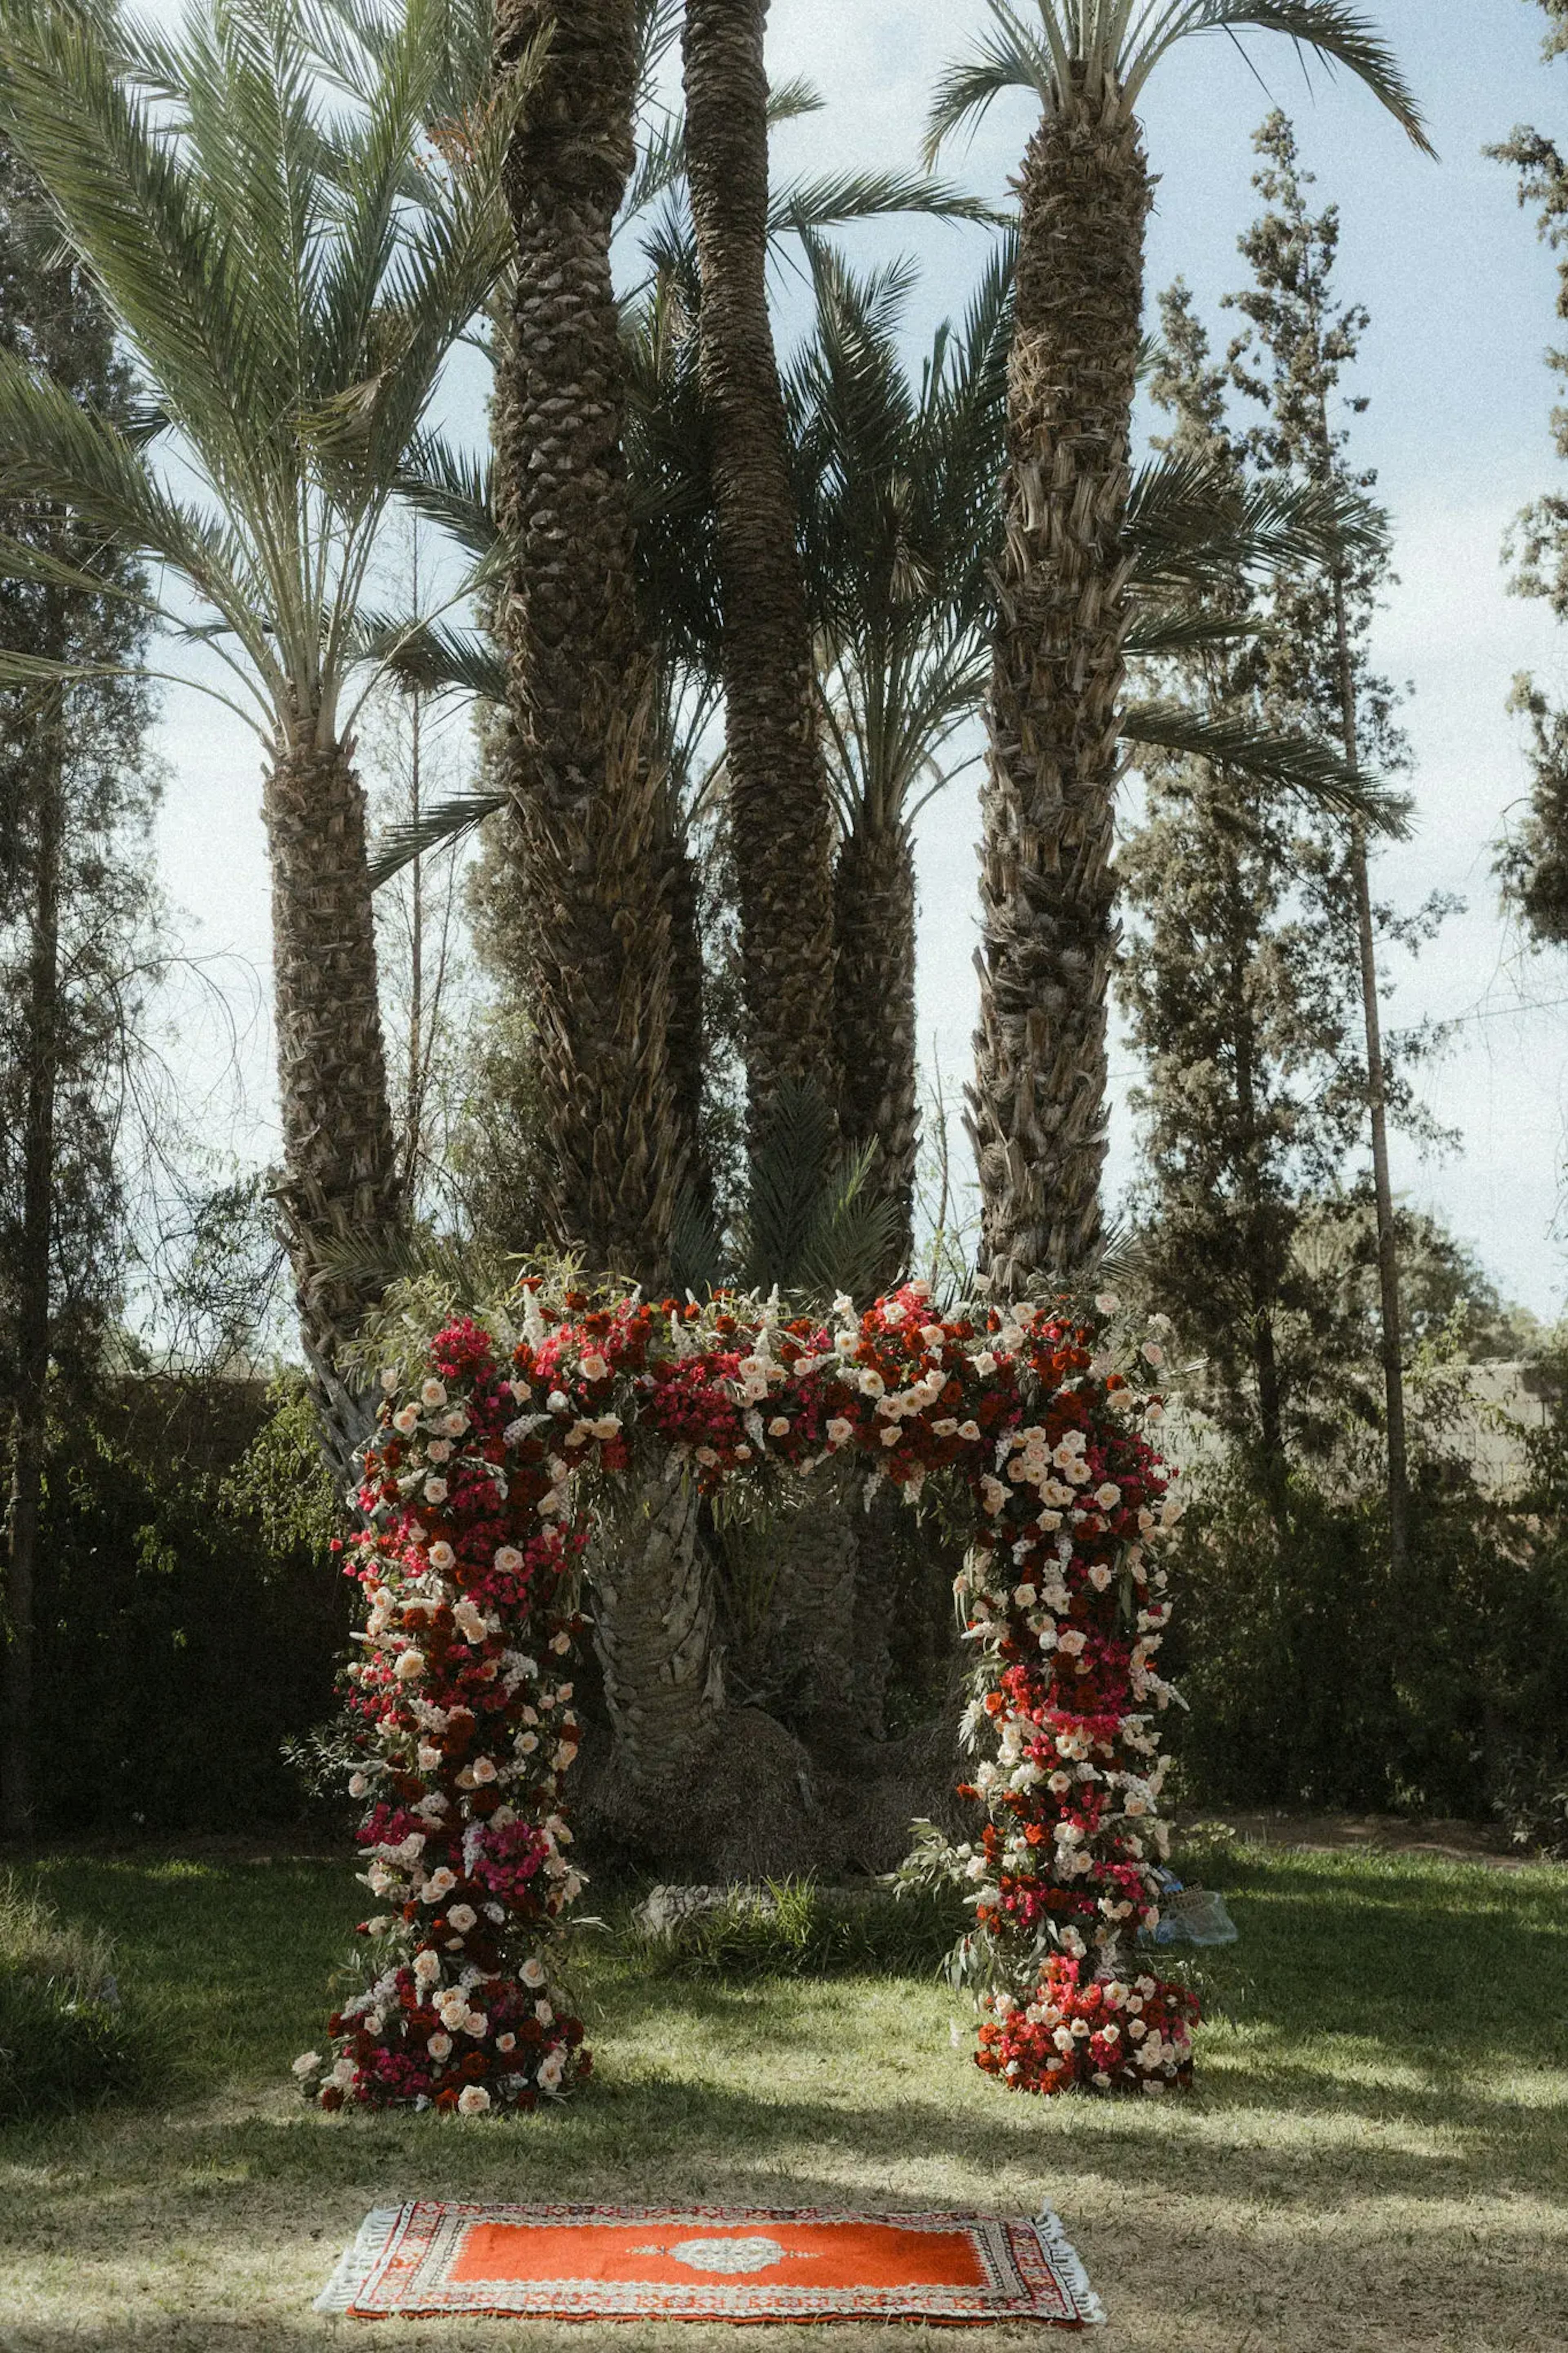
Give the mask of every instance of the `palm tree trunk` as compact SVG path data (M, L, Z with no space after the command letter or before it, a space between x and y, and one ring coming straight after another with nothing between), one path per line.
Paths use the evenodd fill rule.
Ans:
M730 791L747 997L747 1052L752 1138L762 1137L780 1083L806 1080L833 1102L833 816L818 731L814 649L800 557L784 416L765 291L768 176L767 83L763 53L767 0L687 0L683 44L689 174L701 279L700 368L710 427L723 630L721 649Z
M47 1428L47 1386L52 1331L50 1282L53 1229L54 1138L59 1039L59 893L64 827L65 754L63 688L45 689L35 774L37 839L27 992L25 1130L22 1141L22 1219L16 1256L16 1369L5 1595L6 1633L4 1676L5 1736L0 1766L3 1798L0 1817L7 1838L28 1840L34 1828L32 1752L36 1585Z
M595 1569L595 1636L615 1742L612 1773L621 1798L646 1806L678 1791L683 1776L708 1740L724 1704L722 1668L714 1633L715 1602L711 1566L699 1540L700 1494L682 1463L673 1456L640 1498L645 1523L613 1557L602 1557Z
M668 1069L669 917L661 889L657 781L650 768L654 676L636 610L633 524L622 452L623 370L609 258L610 231L633 159L632 115L637 57L634 0L496 0L495 36L500 72L547 26L552 46L510 147L502 180L519 248L510 332L502 344L495 418L498 519L512 556L499 613L517 737L513 789L531 943L531 974L551 1176L539 1212L549 1240L583 1248L591 1265L653 1282L664 1269L680 1155Z
M837 1058L841 1073L840 1114L844 1141L852 1147L878 1146L875 1183L897 1207L898 1225L878 1282L889 1289L909 1269L913 1247L913 1208L918 1143L915 964L916 895L912 843L907 827L899 821L888 830L857 825L843 842L835 873L835 1006Z
M969 1120L982 1182L984 1263L998 1293L1019 1293L1044 1276L1077 1274L1093 1264L1101 1242L1100 1182L1105 1150L1107 984L1114 945L1112 845L1119 704L1128 608L1122 528L1130 480L1128 452L1142 294L1143 232L1152 187L1135 121L1111 100L1099 112L1080 103L1041 121L1022 171L1016 328L1010 363L1005 527L989 715L990 751L983 797L981 1011Z
M704 979L697 869L687 842L672 823L667 828L664 850L665 894L669 923L670 1001L668 1042L673 1108L688 1191L701 1214L711 1213L714 1191L701 1137L704 1062Z
M365 798L344 746L298 741L282 748L264 783L263 809L270 859L277 1046L285 1170L277 1192L294 1273L301 1330L326 1450L339 1478L347 1482L374 1416L374 1403L343 1353L382 1289L375 1265L388 1257L403 1227L405 1203L384 1058L372 893L367 875Z

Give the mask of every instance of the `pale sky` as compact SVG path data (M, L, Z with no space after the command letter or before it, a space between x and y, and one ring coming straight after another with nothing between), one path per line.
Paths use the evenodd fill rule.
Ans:
M1268 90L1222 38L1200 39L1165 60L1146 94L1144 115L1159 198L1150 234L1150 294L1184 274L1220 340L1219 294L1242 281L1235 242L1255 214L1250 134L1272 101L1291 111L1318 198L1342 206L1341 291L1372 311L1357 386L1372 399L1354 442L1392 511L1400 577L1374 648L1381 667L1414 688L1405 718L1415 753L1416 836L1380 860L1379 893L1407 908L1439 888L1468 902L1417 965L1398 965L1391 1022L1461 1018L1454 1046L1421 1082L1434 1111L1464 1136L1462 1150L1434 1165L1400 1151L1395 1182L1475 1248L1507 1295L1550 1317L1568 1292L1568 1248L1552 1238L1568 1147L1568 955L1526 955L1499 914L1489 847L1528 783L1518 724L1503 710L1512 675L1524 667L1568 697L1568 643L1542 607L1509 597L1498 550L1509 517L1538 491L1568 487L1549 442L1556 274L1506 171L1479 153L1521 120L1568 135L1568 59L1541 67L1542 12L1525 0L1365 0L1395 47L1425 111L1441 162L1422 159L1354 82L1303 74L1285 45L1251 38L1248 53ZM770 70L813 77L830 103L784 135L781 163L807 170L912 163L929 91L940 65L985 17L979 0L773 0ZM243 967L267 973L268 903L255 745L220 711L178 692L169 697L159 739L173 775L160 828L161 869L193 951L223 958L248 1016L253 994ZM966 1075L975 999L974 800L962 785L930 807L921 826L921 1029L952 1079ZM982 248L976 232L916 225L861 233L860 253L912 246L926 263L919 330L963 306ZM1022 152L1031 120L1023 94L998 105L967 155L952 154L947 168L995 198ZM251 1149L271 1150L271 1079L264 1022L247 1028ZM1124 1096L1133 1073L1125 1051L1116 1056L1112 1191L1132 1166ZM452 421L477 431L473 398L458 395ZM193 1034L187 1056L195 1071L210 1050Z

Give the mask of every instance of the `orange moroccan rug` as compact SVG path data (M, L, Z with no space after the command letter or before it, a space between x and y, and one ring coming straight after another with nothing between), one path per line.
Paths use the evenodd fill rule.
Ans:
M1074 2328L1104 2317L1078 2259L1049 2209L1030 2221L964 2212L847 2213L816 2210L644 2209L596 2206L493 2206L418 2201L371 2212L315 2307L358 2317L529 2316L602 2322L690 2319L752 2323L876 2319L973 2326L1018 2320Z

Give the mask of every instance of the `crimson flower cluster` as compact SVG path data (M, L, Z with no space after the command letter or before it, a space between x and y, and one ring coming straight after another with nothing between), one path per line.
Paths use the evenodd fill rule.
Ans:
M1075 2088L1152 2094L1190 2085L1193 2066L1191 2030L1200 2018L1197 2000L1189 1990L1143 1974L1130 1980L1085 1976L1080 1961L1058 1956L1051 1959L1027 2002L1005 1992L985 1996L976 2056L979 2066L1010 2086L1044 2094Z

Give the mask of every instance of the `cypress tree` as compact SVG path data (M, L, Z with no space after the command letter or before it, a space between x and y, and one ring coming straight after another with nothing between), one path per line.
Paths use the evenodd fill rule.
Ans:
M1263 165L1253 180L1268 208L1240 243L1254 281L1231 301L1250 325L1230 354L1233 380L1265 410L1247 438L1250 454L1261 471L1371 493L1376 477L1352 468L1338 403L1358 415L1366 400L1340 390L1370 320L1363 305L1340 303L1333 283L1340 230L1337 206L1311 213L1307 196L1314 177L1301 168L1291 123L1276 109L1255 135ZM1341 555L1326 567L1282 579L1274 601L1270 692L1301 723L1339 743L1349 770L1388 775L1409 765L1408 748L1394 719L1394 692L1373 670L1368 638L1379 596L1391 573L1386 551ZM1408 1549L1408 1483L1397 1236L1388 1156L1391 1087L1379 1002L1378 936L1365 827L1352 820L1342 858L1331 860L1322 878L1325 898L1352 931L1360 994L1365 1130L1371 1149L1377 1233L1391 1555L1396 1577L1403 1571Z

